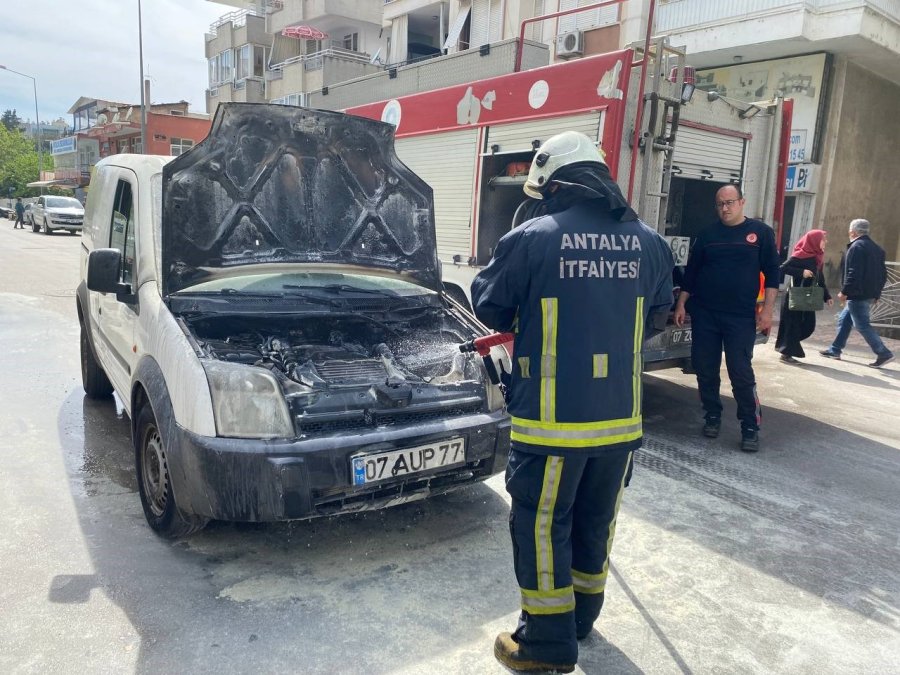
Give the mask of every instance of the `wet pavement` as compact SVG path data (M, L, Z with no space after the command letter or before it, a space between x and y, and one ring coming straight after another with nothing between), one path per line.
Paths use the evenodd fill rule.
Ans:
M2 374L0 501L5 525L0 543L0 672L205 672L400 673L505 673L490 653L493 636L514 626L517 600L506 521L508 502L501 478L439 498L373 513L304 522L261 525L214 524L190 539L172 543L155 537L145 524L135 484L128 421L116 401L90 402L81 390L73 290L78 278L80 237L14 231L0 226L0 367ZM865 367L872 355L855 337L840 363L817 356L833 336L833 318L823 312L803 365L780 364L771 345L759 346L755 362L765 417L760 454L737 452L739 429L726 383L726 416L719 440L702 439L694 378L670 370L645 377L646 445L621 510L605 612L582 647L578 673L897 673L900 650L900 495L900 364L878 371Z

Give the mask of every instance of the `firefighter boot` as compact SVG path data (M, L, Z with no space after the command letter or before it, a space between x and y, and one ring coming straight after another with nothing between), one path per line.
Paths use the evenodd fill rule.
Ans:
M555 664L530 658L522 654L520 646L509 632L505 632L498 635L494 644L494 654L498 661L515 672L528 673L541 673L546 672L569 673L574 672L575 664Z

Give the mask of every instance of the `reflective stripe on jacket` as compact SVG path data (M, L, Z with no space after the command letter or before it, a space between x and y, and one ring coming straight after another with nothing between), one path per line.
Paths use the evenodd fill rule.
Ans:
M500 239L491 262L472 283L473 309L480 320L497 331L516 331L509 411L512 418L512 440L539 454L595 453L609 447L639 447L642 436L641 407L641 351L649 315L667 315L672 303L672 253L664 238L639 221L619 222L610 216L599 201L582 201L565 211L526 222Z

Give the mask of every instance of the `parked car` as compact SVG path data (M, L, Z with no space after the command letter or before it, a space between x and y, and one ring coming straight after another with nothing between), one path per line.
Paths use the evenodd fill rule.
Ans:
M503 396L477 355L460 353L459 344L488 332L476 319L442 293L430 188L395 157L391 125L333 112L263 104L221 104L207 139L178 158L125 154L100 160L92 178L77 304L84 390L93 398L118 393L131 419L138 486L145 516L152 529L164 536L188 535L212 519L250 522L298 519L395 505L483 480L505 468L510 429ZM510 373L508 354L498 346L490 356Z
M84 209L81 203L75 198L49 195L39 197L32 207L30 214L30 221L34 232L41 231L45 234L51 234L58 229L65 230L72 234L81 231L83 227Z
M32 202L24 203L23 221L25 225L31 225L33 229L33 214L32 214L34 203Z

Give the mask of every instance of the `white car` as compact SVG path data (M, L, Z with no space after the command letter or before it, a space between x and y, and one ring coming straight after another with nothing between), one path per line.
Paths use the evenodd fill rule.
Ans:
M34 232L42 232L47 235L51 234L56 230L65 230L72 234L82 231L85 211L81 203L73 197L51 196L42 196L34 203L28 216Z
M77 301L84 389L92 398L117 393L131 418L138 488L150 528L165 536L187 535L212 519L250 522L295 519L390 506L480 481L506 468L510 427L501 388L492 382L488 366L511 372L507 353L496 346L489 364L458 346L488 331L442 291L430 188L395 157L391 125L333 112L263 104L221 104L207 139L178 158L122 154L98 162L91 183Z

